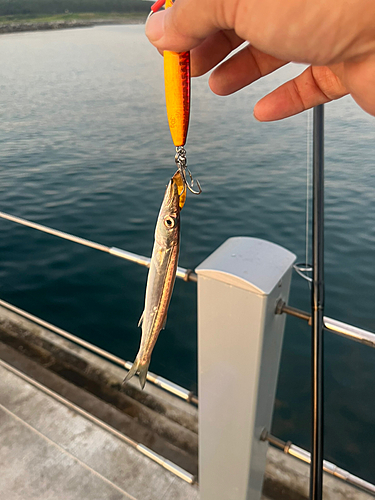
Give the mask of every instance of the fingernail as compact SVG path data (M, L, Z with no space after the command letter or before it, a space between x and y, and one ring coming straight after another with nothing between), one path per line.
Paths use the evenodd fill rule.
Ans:
M145 27L145 32L147 36L151 43L157 42L164 34L164 12L159 12L150 16L147 21Z

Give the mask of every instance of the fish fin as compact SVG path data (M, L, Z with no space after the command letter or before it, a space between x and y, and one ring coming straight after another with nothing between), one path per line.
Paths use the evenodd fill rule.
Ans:
M164 331L166 324L167 320L167 316L166 316L163 322L162 328Z
M123 384L124 384L132 378L135 374L139 374L139 380L142 390L144 387L146 382L149 364L150 364L150 360L146 361L147 362L142 362L138 356L137 356L131 368L124 379Z
M142 364L139 369L139 380L142 390L144 387L147 379L148 367L149 369L150 360L146 361L148 362Z
M140 318L138 323L138 327L141 327L144 319L144 311L143 311Z

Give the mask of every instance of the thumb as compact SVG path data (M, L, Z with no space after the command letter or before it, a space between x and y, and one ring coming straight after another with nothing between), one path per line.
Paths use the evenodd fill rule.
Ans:
M183 52L191 49L199 45L203 39L216 32L223 29L232 29L234 24L230 21L235 17L235 2L220 0L176 0L173 6L161 12L151 15L147 21L145 29L146 35L155 47L160 50L170 50L178 52Z

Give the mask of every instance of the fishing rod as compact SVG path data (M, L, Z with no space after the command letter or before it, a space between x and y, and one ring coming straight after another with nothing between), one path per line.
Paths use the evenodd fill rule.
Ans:
M324 108L322 104L313 109L313 213L312 236L312 248L313 266L311 302L312 316L312 369L311 373L312 379L312 441L310 475L310 500L322 500L323 470L324 421L323 400L323 384L324 380L323 367L324 290Z

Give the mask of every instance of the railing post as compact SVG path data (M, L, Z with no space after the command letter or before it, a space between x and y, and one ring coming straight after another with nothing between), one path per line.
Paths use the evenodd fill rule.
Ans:
M275 315L276 303L281 299L287 302L290 285L292 265L296 256L278 245L259 239L243 237L229 239L195 269L198 275L198 350L199 394L199 479L201 500L260 500L266 458L267 444L259 439L264 428L270 430L285 320L285 315Z

